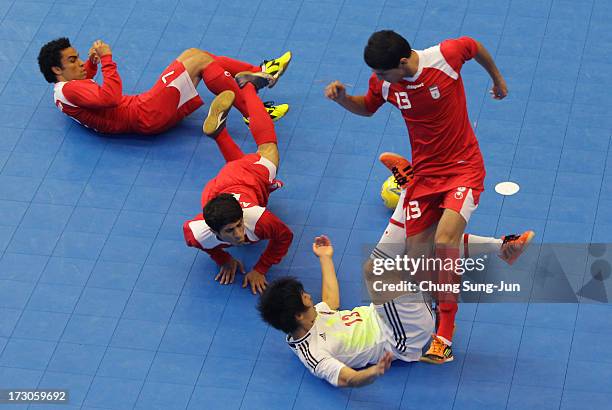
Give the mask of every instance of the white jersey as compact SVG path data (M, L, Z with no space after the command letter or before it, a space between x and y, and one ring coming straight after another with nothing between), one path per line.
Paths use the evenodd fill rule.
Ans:
M415 361L420 358L423 346L428 342L434 326L433 316L428 304L423 302L422 294L408 294L380 306L372 304L348 310L334 311L323 301L314 307L318 313L313 326L307 334L298 340L293 340L291 336L287 336L287 341L294 352L313 375L326 380L337 387L340 371L343 367L360 368L377 362L387 350L392 352L397 360Z

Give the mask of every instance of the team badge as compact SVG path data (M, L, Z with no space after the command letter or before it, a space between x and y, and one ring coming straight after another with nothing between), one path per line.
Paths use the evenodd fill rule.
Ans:
M439 99L440 95L440 93L439 89L437 85L433 85L435 86L429 87L429 90L433 99Z
M326 340L326 334L324 333L320 333L319 335L325 342Z
M464 194L462 193L466 191L466 187L458 187L457 190L454 195L455 199L459 200L463 199Z

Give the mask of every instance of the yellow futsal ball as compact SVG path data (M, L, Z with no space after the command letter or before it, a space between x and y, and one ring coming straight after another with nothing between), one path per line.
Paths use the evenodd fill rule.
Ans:
M400 197L401 192L401 188L396 184L394 176L390 175L385 181L382 185L381 190L381 197L385 206L390 209L395 209Z

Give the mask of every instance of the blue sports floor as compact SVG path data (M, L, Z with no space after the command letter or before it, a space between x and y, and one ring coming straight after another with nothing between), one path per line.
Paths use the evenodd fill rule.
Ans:
M455 345L455 362L442 366L397 363L374 385L358 390L337 390L310 376L284 342L282 335L262 324L254 308L257 299L238 285L221 287L212 280L216 269L207 256L183 245L181 223L198 213L200 190L224 163L213 142L199 135L206 106L173 130L161 136L111 138L95 135L61 114L52 104L51 89L37 70L36 57L43 42L67 34L83 55L98 37L110 43L127 93L146 90L165 66L185 48L196 47L258 63L292 49L295 60L277 86L264 97L291 104L291 112L277 124L282 161L279 175L287 185L272 195L270 208L292 226L296 236L289 255L269 276L296 275L317 295L319 270L309 246L315 234L326 233L334 242L344 307L361 303L359 269L363 245L376 242L390 213L381 205L378 190L387 173L375 160L381 151L408 152L406 129L399 113L386 106L372 118L354 117L323 97L323 86L335 78L351 84L350 93L364 92L370 72L360 59L366 39L376 28L393 28L403 34L419 49L453 36L472 35L490 49L507 80L511 95L502 102L488 98L488 75L473 61L463 68L470 112L487 163L487 190L468 230L481 235L498 235L533 228L545 242L612 242L612 154L609 147L612 128L612 3L606 0L394 0L380 1L358 0L223 0L70 0L44 1L0 0L0 388L69 388L72 402L65 406L31 405L33 409L420 409L609 409L612 405L611 306L607 304L461 304ZM246 150L254 150L252 139L236 111L231 112L229 130ZM509 179L522 185L519 194L504 200L491 189L497 182ZM262 247L236 252L251 266ZM199 88L207 102L212 99L202 84ZM27 406L0 405L1 410Z

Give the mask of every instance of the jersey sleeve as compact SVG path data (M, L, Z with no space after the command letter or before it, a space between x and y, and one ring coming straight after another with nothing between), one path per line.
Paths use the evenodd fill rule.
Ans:
M314 306L316 311L319 312L334 312L327 304L326 302L322 301L320 302Z
M253 269L263 274L267 273L271 265L278 264L287 253L293 239L293 234L289 227L270 211L265 210L257 222L255 229L255 234L261 239L268 239L269 243L256 264Z
M116 64L112 59L112 55L104 55L101 59L103 78L103 85L99 86L96 82L89 80L77 80L69 81L64 85L63 90L64 95L69 102L79 107L96 109L103 108L110 108L119 105L122 99L122 82L117 70Z
M369 87L364 100L366 109L371 113L375 113L385 102L384 98L382 96L382 82L373 73L369 80Z
M347 365L338 360L332 357L323 357L317 364L314 370L310 370L315 376L325 380L334 386L338 387L338 381L341 369Z
M183 230L185 241L188 246L197 248L209 254L212 259L219 265L222 265L230 261L232 257L223 248L229 246L219 241L215 241L214 234L206 224L200 214L194 220L186 221L183 225Z
M448 64L456 71L459 72L463 64L477 55L478 51L478 46L476 42L473 38L465 36L457 39L450 39L443 41L440 45L440 50Z
M93 79L97 73L98 68L96 64L90 63L92 62L88 59L84 64L84 68L86 72L86 78L89 79Z
M405 240L405 221L404 201L406 194L406 190L402 190L401 194L395 209L383 234L370 256L371 259L378 259L393 258L396 256L405 254L406 249Z

